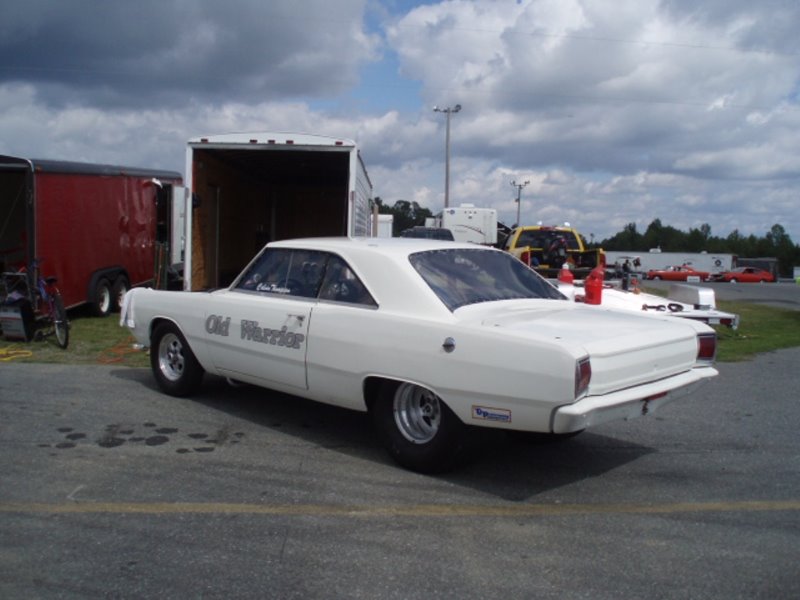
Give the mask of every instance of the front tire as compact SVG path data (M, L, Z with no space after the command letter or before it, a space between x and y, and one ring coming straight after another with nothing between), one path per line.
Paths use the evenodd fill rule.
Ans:
M193 393L200 385L204 372L184 337L176 325L171 322L165 322L158 325L155 329L151 339L150 356L151 367L157 383L161 390L170 395L180 397L187 396Z
M381 386L379 394L371 409L374 424L384 446L395 461L405 468L422 473L438 473L451 469L465 453L466 427L441 399L430 390L414 384L387 381Z

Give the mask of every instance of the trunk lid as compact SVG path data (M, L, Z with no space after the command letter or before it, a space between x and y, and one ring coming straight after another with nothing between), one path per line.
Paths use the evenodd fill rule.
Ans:
M689 370L694 366L697 354L697 334L693 325L678 319L644 316L577 305L567 302L547 300L536 300L529 303L494 303L502 306L492 307L477 305L463 308L458 317L477 326L497 328L510 335L558 343L569 348L578 357L590 355L592 374L589 394L599 395L661 379Z

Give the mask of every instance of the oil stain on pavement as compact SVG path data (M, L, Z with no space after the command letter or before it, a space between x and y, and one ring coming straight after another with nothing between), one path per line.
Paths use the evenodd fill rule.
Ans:
M63 450L74 448L88 441L102 448L111 449L126 445L140 445L152 447L170 445L177 446L174 451L181 454L196 453L209 453L222 446L238 444L244 436L244 432L231 432L226 428L218 429L215 433L193 432L184 435L176 427L164 427L152 422L147 422L137 426L114 424L108 425L100 436L93 439L86 433L80 432L70 427L59 427L56 433L61 434L62 439L52 444L38 444L42 448L52 448Z

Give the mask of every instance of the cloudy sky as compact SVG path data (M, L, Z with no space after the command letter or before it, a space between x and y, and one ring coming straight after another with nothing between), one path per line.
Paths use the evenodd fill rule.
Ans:
M654 218L683 230L709 223L713 235L726 236L732 231L762 236L777 222L800 243L800 2L792 0L525 0L418 2L409 0L136 0L3 0L0 31L0 154L184 170L185 141L193 136L241 131L291 131L351 138L359 143L377 195L390 204L401 198L439 211L444 197L445 117L432 106L463 106L451 119L451 203L496 207L505 223L516 222L516 189L510 182L530 182L522 191L522 223L570 221L584 233L602 240L634 221L642 232Z

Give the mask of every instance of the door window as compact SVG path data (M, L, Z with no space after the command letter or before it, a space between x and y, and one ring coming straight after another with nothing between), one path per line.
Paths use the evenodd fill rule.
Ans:
M307 298L317 298L324 300L370 306L378 306L356 274L341 257L326 252L297 249L267 249L247 271L238 280L235 289L250 292Z
M237 282L236 289L263 293L312 298L317 296L327 260L327 253L309 250L274 249L265 251Z

